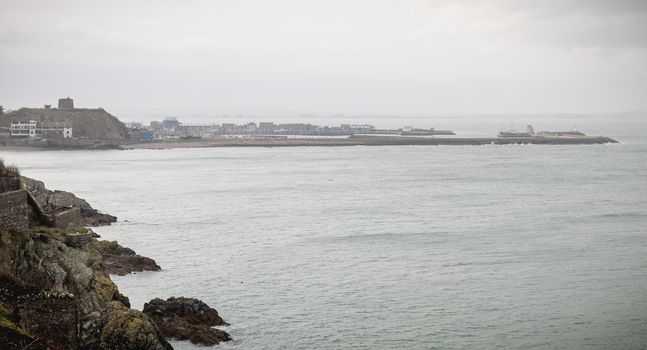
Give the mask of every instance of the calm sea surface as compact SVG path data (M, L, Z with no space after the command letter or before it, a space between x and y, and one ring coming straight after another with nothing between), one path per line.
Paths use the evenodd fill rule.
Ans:
M579 349L645 349L647 342L647 121L576 121L582 131L618 138L623 144L584 146L444 146L308 148L231 148L115 151L0 151L0 157L22 168L23 174L44 180L48 187L70 191L86 199L96 208L120 217L116 225L96 229L105 239L117 240L141 254L154 258L164 270L113 278L137 309L154 297L186 296L200 298L215 308L231 326L223 328L236 340L219 346L223 349L490 349L494 348ZM190 343L174 342L177 349L194 349ZM572 121L559 121L547 126L573 125ZM477 134L480 123L467 133Z

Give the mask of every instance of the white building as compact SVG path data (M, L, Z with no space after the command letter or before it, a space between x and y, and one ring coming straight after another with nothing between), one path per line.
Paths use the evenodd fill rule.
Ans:
M10 128L10 135L13 137L29 137L33 138L38 137L46 137L52 135L59 135L65 138L72 138L72 127L47 126L40 124L35 121L16 121L11 123Z
M35 131L37 124L35 121L23 122L22 120L17 122L12 122L10 126L10 133L12 137L35 137L36 133Z
M373 125L370 125L366 124L364 125L352 125L350 126L350 130L355 133L374 133L376 129Z

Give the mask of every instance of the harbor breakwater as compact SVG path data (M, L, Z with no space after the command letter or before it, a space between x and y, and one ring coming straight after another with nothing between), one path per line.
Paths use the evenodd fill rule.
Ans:
M357 135L346 138L233 138L185 140L181 139L128 144L122 146L128 149L152 149L185 148L228 147L298 147L317 146L321 147L336 146L399 146L422 145L499 145L522 144L555 145L584 145L614 143L619 142L609 137L599 136L569 137L526 137L504 138L469 138L447 137L438 138L430 137L410 137L366 136Z

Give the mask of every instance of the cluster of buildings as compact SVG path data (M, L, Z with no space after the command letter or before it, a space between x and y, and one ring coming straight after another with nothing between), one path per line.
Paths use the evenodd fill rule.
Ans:
M132 138L143 140L190 137L203 138L213 138L235 136L260 137L285 137L289 135L308 136L346 136L360 134L415 136L454 135L453 131L445 130L437 130L433 128L421 129L408 126L398 129L377 129L374 125L362 124L342 124L338 126L320 126L307 123L285 123L261 122L257 124L252 122L244 124L227 123L217 124L199 124L191 125L182 123L172 116L161 121L151 121L149 126L131 122L129 130Z
M217 124L197 124L193 125L183 124L172 116L161 121L151 121L149 127L136 123L130 123L129 127L131 134L131 138L136 138L144 140L187 137L213 138L231 136L247 136L266 137L292 135L313 136L340 136L358 134L377 133L378 129L371 125L359 125L343 124L338 127L320 126L307 123L285 123L261 122L257 124L252 122L244 124L227 123Z
M20 138L45 138L54 136L66 138L71 138L73 134L72 126L64 122L50 124L42 123L31 120L29 121L12 121L9 127L9 132L11 137ZM73 99L67 97L58 100L58 109L69 110L73 110L74 106ZM44 109L51 109L51 105L45 105Z
M65 125L47 125L33 121L15 121L10 124L10 136L13 137L45 138L53 136L57 136L65 138L72 138L72 128Z

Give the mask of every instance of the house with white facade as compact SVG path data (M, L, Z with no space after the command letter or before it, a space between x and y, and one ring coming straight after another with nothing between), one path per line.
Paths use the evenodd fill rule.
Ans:
M11 137L23 138L24 137L34 138L38 137L59 136L66 138L72 138L72 128L64 126L50 126L44 125L35 121L15 121L10 124L10 133Z

